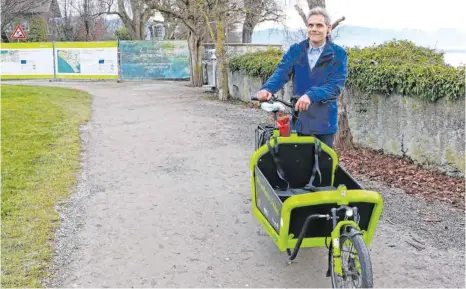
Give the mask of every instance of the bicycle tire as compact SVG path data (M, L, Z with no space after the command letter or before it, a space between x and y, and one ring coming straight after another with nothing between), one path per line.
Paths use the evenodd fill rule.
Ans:
M356 230L354 228L350 228L350 233L345 233L340 236L340 248L342 248L343 244L348 240L353 244L359 257L359 261L362 273L361 276L362 276L360 286L355 288L373 288L373 277L372 266L370 258L369 251L362 237L362 235L358 234L354 234ZM339 286L342 282L336 282L336 275L334 270L333 261L333 252L332 254L330 264L331 268L330 269L331 276L332 288L346 288Z

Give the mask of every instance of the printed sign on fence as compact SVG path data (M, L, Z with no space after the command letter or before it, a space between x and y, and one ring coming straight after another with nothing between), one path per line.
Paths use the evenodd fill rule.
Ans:
M53 43L48 43L38 42L36 43L2 43L0 55L1 61L1 78L7 79L54 78L53 61Z
M189 70L189 51L187 41L120 41L120 60L122 79L189 79L190 75Z
M95 79L114 78L118 78L118 53L117 42L113 41L107 42L57 42L55 45L56 73L58 78L74 78L87 79L91 78Z

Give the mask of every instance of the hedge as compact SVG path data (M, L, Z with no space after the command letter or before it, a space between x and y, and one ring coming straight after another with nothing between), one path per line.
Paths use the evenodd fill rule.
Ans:
M417 46L409 41L398 41L394 40L379 45L363 48L345 48L348 54L348 77L347 86L368 94L379 93L387 96L396 93L406 96L416 96L431 102L443 97L451 100L465 97L465 67L454 67L445 63L443 54L431 49ZM271 75L283 56L283 51L279 49L267 49L269 50L249 53L231 58L229 62L230 71L236 71L240 70L251 76L265 80Z

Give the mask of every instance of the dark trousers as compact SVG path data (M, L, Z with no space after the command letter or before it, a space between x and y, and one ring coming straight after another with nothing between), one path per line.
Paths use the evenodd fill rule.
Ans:
M322 142L326 144L328 146L332 148L333 148L334 142L335 134L327 134L323 135L313 135L317 138ZM304 135L302 134L297 134L300 135Z

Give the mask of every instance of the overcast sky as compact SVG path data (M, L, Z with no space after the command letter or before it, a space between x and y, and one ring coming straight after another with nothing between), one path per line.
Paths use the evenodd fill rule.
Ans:
M440 28L456 28L466 32L466 0L445 0L439 1L412 0L326 0L327 9L333 21L342 16L346 17L344 24L378 28L400 29L407 28L420 29L428 31L434 31ZM301 7L306 7L306 0L278 0L283 7L287 6L287 19L286 23L289 28L303 28L302 21L294 8L296 1L299 1ZM269 28L274 27L273 24L262 24L257 29Z

